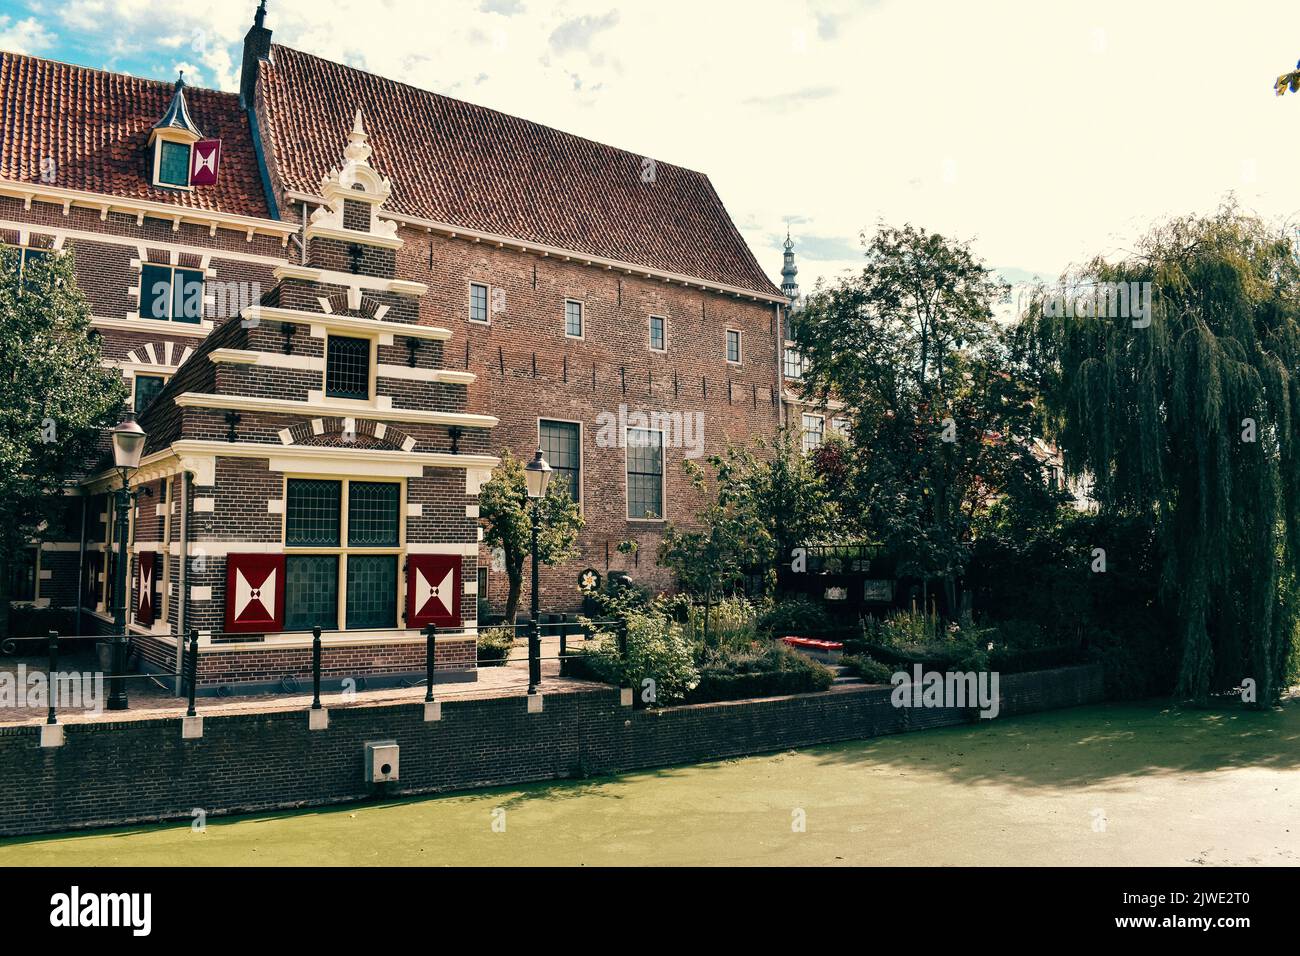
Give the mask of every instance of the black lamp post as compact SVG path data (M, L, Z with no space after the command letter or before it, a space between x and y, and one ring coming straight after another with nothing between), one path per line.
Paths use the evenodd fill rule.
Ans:
M529 680L528 695L536 694L541 681L539 615L539 573L538 542L541 502L545 495L552 475L552 470L539 447L534 457L524 468L528 498L532 501L531 516L531 554L532 562L531 617L529 625Z
M130 476L139 466L147 435L135 421L133 412L128 412L126 418L110 432L115 465L121 473L122 483L116 494L116 507L118 526L118 558L115 572L114 591L114 631L111 680L107 708L111 710L125 710L128 706L128 699L122 675L125 669L127 645L126 628L127 615L126 602L126 570L129 557L129 516L132 498L129 488Z

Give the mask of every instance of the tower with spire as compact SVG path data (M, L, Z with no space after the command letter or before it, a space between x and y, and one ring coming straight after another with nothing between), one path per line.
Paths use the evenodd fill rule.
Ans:
M792 312L797 308L800 291L797 279L798 270L795 262L794 243L787 228L787 235L783 245L784 249L781 290L785 295Z

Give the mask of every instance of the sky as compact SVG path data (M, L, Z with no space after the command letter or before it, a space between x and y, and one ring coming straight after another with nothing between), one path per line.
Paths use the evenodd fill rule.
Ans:
M1272 82L1300 58L1300 4L1256 0L1142 0L1066 2L1035 0L654 0L612 4L577 0L269 0L267 21L276 42L708 174L762 267L778 282L786 228L795 239L803 291L860 266L862 232L907 222L970 242L979 258L1014 282L1055 276L1098 255L1122 256L1150 226L1174 215L1209 212L1228 199L1283 225L1300 222L1300 95L1274 96ZM252 20L254 0L197 0L160 7L155 0L0 0L0 48L164 80L183 68L192 85L236 90L243 36Z

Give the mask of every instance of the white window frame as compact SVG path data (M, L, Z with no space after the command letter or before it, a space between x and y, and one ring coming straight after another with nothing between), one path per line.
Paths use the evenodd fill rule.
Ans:
M199 267L152 261L141 261L138 274L139 292L134 319L160 323L166 322L177 325L182 328L202 328L211 321L207 318L209 270ZM177 319L172 312L175 302L176 271L184 271L201 275L202 288L200 312L197 320ZM164 317L141 314L141 309L146 295L152 292L146 289L144 277L145 270L151 268L169 271L168 314Z
M135 372L131 375L131 388L132 410L138 414L140 413L137 397L138 384L141 377L154 378L161 378L163 382L163 388L165 388L170 379L171 374L167 374L149 371Z
M667 489L667 459L664 430L650 427L645 428L625 426L623 434L624 456L624 470L625 512L626 520L630 522L647 523L651 524L664 522L668 520L666 509ZM660 483L660 515L654 518L634 517L630 515L630 491L629 450L630 446L629 435L631 431L657 432L660 437L661 460Z
M647 326L647 346L649 351L661 354L668 352L668 320L666 316L655 314L648 315ZM652 331L653 323L656 318L662 323L662 332L663 346L659 348L654 347Z
M805 412L801 414L801 451L806 454L821 446L825 439L825 416ZM814 433L820 436L817 444L810 447L807 442L807 436L815 432L807 427L808 419L814 419L820 422L820 428Z
M562 315L564 336L569 339L580 340L585 340L586 325L585 306L584 301L570 298L566 298L564 302L563 317ZM581 330L581 334L577 335L572 335L568 330L568 305L573 304L578 305L579 313L579 319Z
M491 324L491 306L492 288L490 284L471 280L467 284L467 321L472 324L481 326ZM480 320L473 317L473 291L476 286L484 289L484 319Z
M743 334L742 330L731 328L727 328L724 332L724 357L727 364L736 365L742 365L744 356L743 338ZM738 358L733 361L730 357L730 340L733 333L736 337Z
M165 130L158 130L155 137L151 184L159 188L187 191L193 191L191 180L194 160L193 149L196 139L186 134L173 132ZM168 142L186 147L188 156L186 171L186 182L182 185L165 182L160 179L163 143Z
M363 332L359 333L349 331L327 332L324 342L324 348L322 358L320 400L324 403L342 403L353 405L360 403L373 406L377 404L377 339L375 335ZM368 363L368 398L362 399L328 395L328 348L330 338L363 339L368 340L370 344Z

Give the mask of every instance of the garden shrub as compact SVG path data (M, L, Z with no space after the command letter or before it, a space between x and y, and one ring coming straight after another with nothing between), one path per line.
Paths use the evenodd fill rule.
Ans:
M753 645L747 649L726 648L706 650L700 665L699 685L688 695L688 702L697 703L823 691L833 683L834 675L828 668L778 643L764 645Z
M490 666L503 666L507 661L515 644L515 629L503 626L490 628L479 632L478 640L478 663L479 667Z
M745 597L728 597L712 605L708 610L707 644L716 647L747 647L756 637L757 610ZM691 608L688 617L692 639L701 645L706 642L704 606L698 604Z
M868 654L842 655L840 662L851 674L870 684L890 684L895 669L878 662Z
M832 631L832 622L823 605L800 595L778 601L763 611L758 620L757 626L760 633L777 638L790 635L818 637Z

